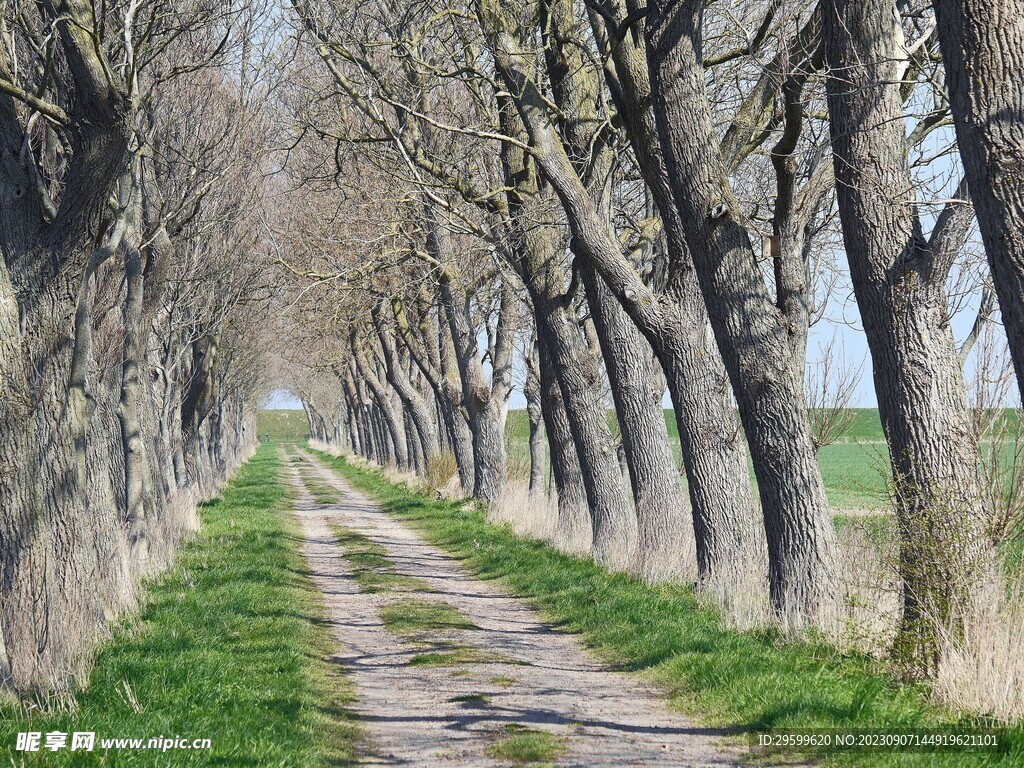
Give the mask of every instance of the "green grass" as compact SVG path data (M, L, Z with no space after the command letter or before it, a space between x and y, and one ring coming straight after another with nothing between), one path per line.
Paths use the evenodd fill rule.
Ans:
M439 642L435 641L431 644L444 649L420 653L412 656L409 662L411 666L456 666L490 664L521 665L526 663L513 657L483 649L466 646L457 643Z
M11 765L80 766L155 766L180 765L297 767L353 764L359 729L349 710L352 692L337 666L325 660L335 649L323 619L321 596L306 576L274 446L262 446L257 456L241 468L220 499L201 507L203 527L195 542L185 547L175 568L146 589L144 608L137 617L120 625L99 654L87 688L77 695L78 709L72 714L4 714L3 753ZM96 752L15 753L17 731L95 731L97 742ZM211 751L112 750L105 756L98 746L101 737L161 737L211 738Z
M411 657L409 664L412 666L460 666L465 664L472 663L476 660L476 655L470 652L470 649L464 648L460 648L454 651L438 652L429 652L415 655Z
M540 543L516 537L508 529L487 524L480 511L466 511L464 503L439 502L386 482L377 472L347 465L344 461L320 453L320 458L358 487L483 578L497 580L513 593L530 598L548 619L566 631L577 633L602 657L624 669L644 674L664 689L673 705L710 723L749 732L803 728L894 728L964 726L970 724L934 706L924 686L896 684L881 663L859 654L838 652L823 642L788 643L773 630L743 633L723 630L715 613L699 608L689 587L677 585L648 586L630 577L604 571L588 560L568 557ZM1018 765L1024 761L1024 734L1020 727L1009 730L1010 755L948 754L836 754L828 757L829 764L919 766Z
M526 728L513 723L504 729L510 734L497 743L488 747L486 753L492 757L520 764L541 763L551 762L565 751L565 746L559 738L547 732Z
M888 465L888 453L884 443L868 443L838 442L818 450L818 460L828 499L833 509L839 510L862 509L884 509L888 504L887 481L890 476Z
M336 490L319 477L306 465L299 467L299 473L304 485L317 504L326 505L336 505L339 501Z
M426 600L415 598L404 598L392 601L381 608L379 614L385 628L393 633L405 636L427 636L435 632L474 630L479 628L470 621L455 607L441 600Z

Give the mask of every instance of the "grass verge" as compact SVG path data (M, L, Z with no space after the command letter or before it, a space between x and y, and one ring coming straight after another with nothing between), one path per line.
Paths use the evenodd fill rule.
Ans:
M267 766L283 768L354 764L358 725L348 709L353 694L337 666L326 660L335 649L323 618L321 597L306 573L275 447L266 445L236 474L221 498L201 507L203 527L196 541L183 548L177 567L147 588L145 607L138 616L118 627L98 657L87 689L77 694L77 711L61 714L5 713L3 753L9 765L82 766ZM20 731L96 732L96 751L15 752L15 735ZM162 737L210 738L212 749L160 751L100 748L100 739Z
M500 580L511 592L531 599L547 618L564 630L580 634L602 657L626 670L643 673L668 692L672 705L712 723L749 733L804 729L905 729L946 728L956 731L983 723L961 720L933 705L924 686L893 683L882 664L864 655L840 652L822 642L787 643L776 631L736 632L723 630L714 612L698 608L691 589L681 585L648 586L628 576L606 572L591 561L569 557L535 541L518 538L507 529L486 523L483 514L460 503L437 501L387 482L377 471L347 465L345 461L319 452L319 458L483 578ZM843 752L824 756L830 765L950 767L1024 764L1024 731L1018 726L1005 731L1006 754L954 752L937 753Z

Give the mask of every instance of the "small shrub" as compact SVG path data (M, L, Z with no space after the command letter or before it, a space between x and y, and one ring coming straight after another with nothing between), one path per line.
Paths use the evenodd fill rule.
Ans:
M458 466L454 454L448 451L438 453L427 462L424 476L422 480L425 491L436 498L458 498L462 496L463 492L459 478Z

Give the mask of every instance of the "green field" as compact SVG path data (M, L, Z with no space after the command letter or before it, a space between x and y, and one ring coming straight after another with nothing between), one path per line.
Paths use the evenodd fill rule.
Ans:
M829 500L834 509L878 509L886 506L887 455L877 409L858 409L844 438L819 450L819 460ZM303 410L266 410L260 412L257 428L260 435L269 434L276 441L304 440L309 430ZM511 410L508 415L506 431L511 475L526 478L529 470L528 444L529 426L526 410ZM674 411L666 409L665 416L670 438L678 461L680 454ZM610 412L610 422L614 424L614 418Z
M267 434L274 442L282 442L301 441L307 438L309 431L308 423L304 410L294 410L281 409L277 410L261 410L257 417L257 431L263 440Z
M872 510L887 507L888 457L877 409L857 409L846 433L836 442L820 449L818 456L829 502L835 510ZM510 475L526 479L529 471L529 454L528 445L529 423L525 410L511 410L508 415L506 430ZM259 434L269 434L277 441L303 440L307 433L306 418L301 410L261 411L258 423ZM671 409L665 409L665 417L669 435L678 461L680 452L674 414ZM609 418L614 430L614 416L610 411Z
M886 505L886 482L888 477L887 454L877 409L857 409L848 430L841 440L820 450L818 455L827 494L832 507L838 510L855 509L879 509ZM529 422L525 410L514 410L509 413L506 432L512 473L525 474L529 467L528 450ZM681 461L674 411L666 408L665 416L669 434L677 460Z

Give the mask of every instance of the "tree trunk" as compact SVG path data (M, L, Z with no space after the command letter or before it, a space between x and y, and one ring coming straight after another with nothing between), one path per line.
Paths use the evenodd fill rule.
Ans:
M504 255L523 281L530 299L538 341L558 381L587 496L593 532L592 552L596 561L611 569L634 571L638 558L638 536L636 515L628 500L610 433L598 362L586 345L571 307L572 296L565 293L564 238L558 228L546 222L557 221L554 210L558 202L548 190L541 191L539 174L533 158L513 145L503 144L502 154L509 209L508 234L510 247ZM507 135L525 138L525 127L511 104L502 111L502 127Z
M403 409L395 404L391 398L389 389L381 382L366 356L362 344L353 332L351 338L353 357L360 377L372 394L377 406L379 414L389 438L395 465L400 470L410 469L410 461L404 427Z
M394 340L390 334L391 329L385 325L382 311L379 307L374 310L374 320L378 339L382 347L387 379L402 400L413 423L420 443L419 451L424 465L434 457L437 452L437 437L431 413L422 395L411 382L403 367L394 344Z
M34 480L39 449L36 433L32 425L34 418L20 341L20 321L17 302L5 264L0 264L0 345L0 467L0 499L4 500L0 508L0 587L3 603L0 619L0 683L22 690L45 684L41 678L49 656L44 630L50 625L50 602L46 598L52 586L53 551L52 534L43 509L40 484Z
M669 241L671 282L669 295L656 294L643 283L623 253L606 217L598 215L579 174L547 114L547 101L529 79L534 71L527 54L520 51L505 33L492 33L498 66L520 96L516 104L530 138L533 152L561 200L579 253L589 259L652 345L667 375L676 410L698 542L698 588L715 584L727 591L735 582L735 574L760 571L759 525L751 496L742 441L738 439L721 382L726 379L720 356L703 331L708 325L705 307L693 276L688 251L656 139L643 47L626 35L612 47L618 87L613 90L643 172L662 211ZM483 19L502 15L496 4L480 2ZM590 143L577 137L574 155L590 155L577 149ZM603 38L599 23L594 35ZM723 574L712 570L728 565ZM556 60L551 69L564 66Z
M460 381L458 365L456 359L450 324L445 322L446 310L442 307L438 307L439 320L437 334L439 338L439 382L437 398L445 420L459 473L461 487L467 495L475 496L475 476L476 466L474 452L473 431L469 422L468 412L463 403L463 388Z
M350 368L337 372L338 377L341 382L350 411L350 425L353 431L353 452L374 462L374 449L368 427L365 412L365 405L361 399Z
M671 270L662 307L660 333L648 337L655 341L655 351L664 371L672 400L692 506L697 562L697 591L708 591L723 597L734 589L740 578L746 590L767 579L764 527L753 498L742 427L732 406L730 386L708 322L688 323L687 318L706 318L706 310L690 270L678 268Z
M123 310L124 332L124 356L122 367L119 416L124 459L126 515L132 557L144 571L149 557L148 524L154 512L155 495L143 431L142 412L144 389L141 371L144 360L149 323L143 312L144 274L143 255L136 242L128 242L124 250L124 269L126 292ZM141 210L136 210L134 222L129 226L129 239L142 238L139 230ZM133 206L140 206L139 202L133 200Z
M647 18L646 35L654 110L678 218L737 402L757 480L768 543L770 588L773 605L785 625L796 628L808 623L829 621L836 607L835 535L810 433L802 388L792 377L793 361L787 320L771 298L731 194L718 148L705 89L702 56L703 0L681 0L673 4L652 0Z
M478 342L469 320L468 299L459 285L449 275L442 275L440 282L441 301L455 348L455 355L459 369L462 389L462 401L466 411L473 440L474 471L473 496L489 503L496 501L504 490L506 479L506 452L501 424L501 404L486 380L478 351ZM511 322L511 317L504 317L503 322Z
M186 472L192 472L196 488L203 489L205 481L204 466L201 455L199 442L202 426L210 414L215 401L214 394L214 373L219 343L214 335L208 334L191 343L188 373L184 378L184 383L180 410Z
M410 458L410 470L418 475L422 475L425 470L425 460L423 450L423 445L416 427L415 421L408 407L403 403L403 415L405 435L408 453Z
M558 515L554 545L563 551L578 554L591 554L593 542L593 528L577 452L562 393L551 358L542 340L538 339L540 395L550 454L551 466L557 497Z
M364 455L366 450L363 444L363 440L356 407L348 397L346 392L347 421L346 419L349 444L351 452L355 455Z
M639 554L638 572L649 581L654 582L672 579L693 581L695 556L692 532L674 458L670 449L662 404L662 392L654 390L651 376L652 358L650 346L640 334L603 281L590 264L582 263L579 267L587 293L588 302L600 344L613 397L632 489L638 528Z
M627 499L609 429L607 412L601 394L600 374L595 360L589 353L574 323L569 317L560 295L552 296L550 277L543 274L550 266L536 263L537 253L524 256L523 273L534 308L538 337L546 350L559 383L589 503L593 528L593 553L596 561L612 569L633 570L637 564L638 533L636 516Z
M901 23L886 0L835 0L824 7L825 54L830 73L827 85L836 187L852 281L871 353L880 414L891 458L897 518L901 537L900 572L903 582L903 619L896 652L926 675L934 673L938 650L937 623L944 624L962 603L978 566L981 511L977 447L967 410L959 359L950 329L944 286L960 240L955 231L966 231L970 213L953 204L938 219L929 242L923 239L912 200L905 199L912 185L906 150L899 75Z
M531 494L547 495L546 482L546 447L544 433L539 362L539 353L535 338L531 342L525 361L526 379L523 391L527 403L526 407L529 423L529 440L530 462L529 490Z
M0 549L0 677L21 692L65 685L103 620L103 594L109 585L100 579L94 527L85 493L89 468L88 436L90 400L84 385L88 368L86 340L88 316L82 324L79 299L87 288L92 239L100 229L99 212L124 164L127 138L123 96L92 34L92 12L79 0L62 0L56 7L52 31L67 63L63 84L69 93L67 138L69 147L59 206L44 217L34 157L10 95L0 96L0 279L0 421L0 533L3 537ZM5 52L0 54L0 78L13 80ZM76 352L83 365L75 369Z
M933 0L959 151L999 300L1000 311L1021 392L1024 396L1024 186L1019 178L1024 167L1024 4L1018 0Z

